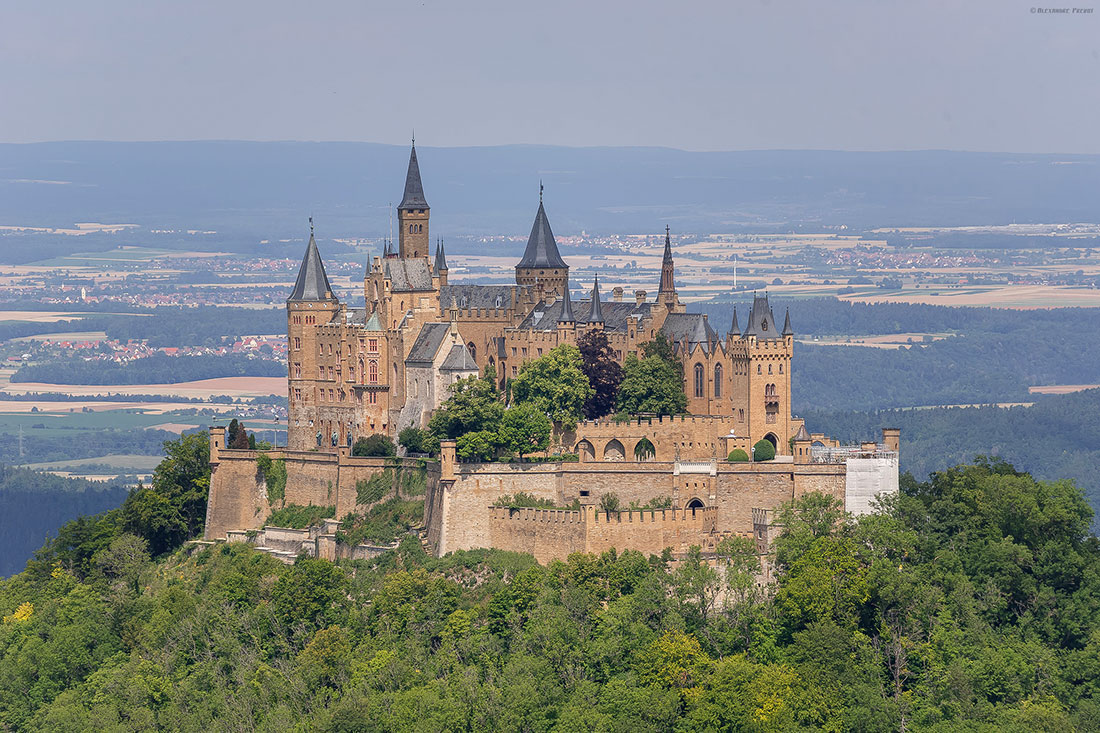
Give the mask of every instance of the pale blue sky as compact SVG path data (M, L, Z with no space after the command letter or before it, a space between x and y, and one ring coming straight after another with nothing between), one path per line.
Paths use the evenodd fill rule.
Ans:
M520 2L516 0L330 1L5 0L0 6L0 141L240 139L350 140L402 143L414 127L422 144L436 146L523 143L579 145L659 145L695 150L802 148L870 150L935 148L996 151L1100 153L1100 13L1059 15L1031 13L1033 0L955 0L951 2L900 0L701 2Z

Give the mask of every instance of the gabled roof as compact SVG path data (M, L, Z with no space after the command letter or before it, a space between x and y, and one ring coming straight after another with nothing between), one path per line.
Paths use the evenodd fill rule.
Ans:
M311 224L311 233L304 258L299 270L293 291L287 301L319 301L336 300L332 292L313 234Z
M425 198L414 144L411 150L403 198L398 208L402 210L415 209L425 209L429 208Z
M588 323L602 323L604 320L602 312L598 282L598 274L594 280L592 295L591 306L588 319Z
M453 297L458 308L462 309L509 308L511 304L511 298L512 286L460 284L451 284L440 287L440 303L448 308Z
M749 317L749 321L742 335L747 337L753 335L760 339L773 339L780 338L781 334L776 323L766 295L762 296L755 296Z
M696 313L670 313L659 331L668 338L674 349L680 348L682 343L686 341L688 350L692 350L693 346L698 345L702 347L705 353L709 353L711 343L717 341L717 334L710 326L704 314Z
M466 345L461 342L452 346L448 355L440 367L440 371L477 372L479 368L469 351Z
M383 260L383 269L384 277L391 279L392 292L428 291L433 289L432 280L426 260L421 258L391 258Z
M434 271L438 274L439 272L448 270L445 257L443 241L440 239L437 249L434 262Z
M406 364L412 363L429 364L433 362L441 345L450 332L450 323L426 323L422 327L406 360Z
M524 254L517 267L530 268L567 268L566 264L560 255L541 200L539 206Z

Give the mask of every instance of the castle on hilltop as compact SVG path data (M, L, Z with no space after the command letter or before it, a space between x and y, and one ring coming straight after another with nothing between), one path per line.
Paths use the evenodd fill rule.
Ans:
M802 425L790 413L793 332L788 312L780 326L765 295L756 297L743 330L735 313L724 336L711 326L705 314L687 313L675 287L675 264L667 226L660 282L654 299L641 288L625 299L623 289L615 287L609 299L602 298L597 275L584 298L572 299L568 264L560 255L541 196L524 254L515 267L515 285L450 284L443 242L429 255L430 208L425 197L416 151L413 146L398 216L398 248L375 258L364 278L365 309L349 309L333 294L312 232L295 286L287 302L289 347L289 449L335 451L361 436L423 426L447 395L447 384L493 367L503 389L507 379L517 376L522 365L561 344L573 344L588 331L603 330L619 362L659 335L665 336L684 365L684 390L689 414L727 417L733 433L751 442L767 438L779 454L790 454L788 441Z
M355 457L350 448L359 437L425 426L457 379L494 372L502 388L529 361L598 329L621 364L643 344L664 335L682 364L688 415L583 422L557 439L578 460L535 464L458 463L454 441L442 441L440 461L426 466L425 535L435 553L486 546L529 552L542 561L575 552L617 548L659 553L668 546L677 554L696 544L706 550L731 533L754 537L765 551L773 509L811 490L832 494L851 512L868 511L876 495L898 491L898 430L884 429L881 441L843 447L791 416L793 329L788 312L780 325L766 296L755 296L743 329L736 313L722 336L701 313L689 313L678 296L670 231L666 228L661 274L655 298L640 288L627 297L619 286L603 298L596 275L582 298L571 292L569 266L559 252L541 196L514 285L450 284L443 241L430 253L430 213L414 145L398 210L399 240L371 262L363 280L365 308L349 308L334 295L312 231L287 307L289 416L287 448L268 452L269 459L284 461L287 481L276 498L252 451L226 449L224 429L211 429L211 482L206 539L255 537L271 507L279 503L333 505L337 516L369 510L362 482L417 468L414 460ZM302 541L302 549L323 556L339 555L334 520ZM502 497L521 492L571 510L515 509L498 505ZM725 459L736 448L749 454L761 439L773 444L773 461L737 463ZM613 515L596 510L602 496L611 492L627 506L668 505L667 509L628 510Z

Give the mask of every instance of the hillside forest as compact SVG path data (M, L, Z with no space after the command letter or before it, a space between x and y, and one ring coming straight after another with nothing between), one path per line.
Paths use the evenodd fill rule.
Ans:
M712 565L693 553L682 562L631 552L582 555L539 567L530 556L493 551L463 552L431 559L414 535L375 560L337 563L303 557L286 566L244 544L188 545L201 530L207 471L202 440L188 436L171 445L150 486L132 494L120 509L67 524L19 574L0 583L0 728L13 730L440 731L1087 731L1100 724L1100 543L1087 532L1092 514L1078 489L1069 481L1041 482L996 459L961 465L920 482L904 477L901 495L856 521L824 495L809 495L779 511L783 532L774 545L775 585L756 585L757 556L751 540L726 540Z

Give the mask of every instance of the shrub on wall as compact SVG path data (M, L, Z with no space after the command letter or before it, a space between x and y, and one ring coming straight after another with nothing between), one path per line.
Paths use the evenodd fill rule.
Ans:
M266 486L269 505L284 499L287 479L287 473L284 459L271 459L266 453L258 453L257 458L257 464Z
M430 437L427 432L415 427L410 426L400 431L398 438L398 443L405 448L407 453L425 453L430 452L428 445Z
M748 454L742 449L737 448L730 452L728 456L728 461L733 462L748 462L750 459Z
M753 458L756 461L767 461L772 460L775 456L775 448L769 440L762 439L753 445L754 449Z
M396 447L392 439L385 435L379 434L373 434L367 437L362 437L356 440L353 446L352 453L353 456L367 457L391 457L396 455Z

